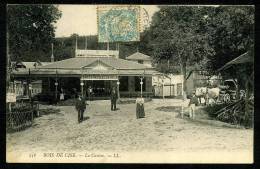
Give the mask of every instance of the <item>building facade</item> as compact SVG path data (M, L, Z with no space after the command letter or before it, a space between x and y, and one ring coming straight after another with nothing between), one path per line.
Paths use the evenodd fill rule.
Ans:
M51 93L55 92L56 94L62 89L68 95L76 91L76 92L85 96L89 87L93 88L94 97L109 97L109 92L113 86L117 87L121 97L137 97L142 96L146 97L153 95L152 76L160 74L150 65L135 62L131 60L121 59L119 57L119 52L111 50L81 50L77 49L75 52L75 56L76 57L50 63L45 65L33 67L34 68L16 70L13 74L16 79L20 79L23 81L29 81L30 84L34 80L42 80L42 93Z

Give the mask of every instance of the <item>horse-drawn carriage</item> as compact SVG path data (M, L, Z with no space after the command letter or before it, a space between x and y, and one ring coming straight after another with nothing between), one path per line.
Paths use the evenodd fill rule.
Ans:
M237 95L238 95L240 99L241 98L245 96L245 92L244 90L240 90L238 94L237 92L238 92L238 87L236 83L233 79L228 79L230 80L225 80L223 83L223 85L219 85L220 91L220 101L223 102L228 102L232 101L237 100Z
M202 87L196 88L196 90L195 94L199 99L200 104L202 103L202 99L203 99L205 104L220 103L226 103L234 101L238 100L237 99L237 89L238 87L234 79L229 79L224 81L221 84L216 87ZM245 96L245 92L244 90L240 90L239 93L239 99L243 98Z

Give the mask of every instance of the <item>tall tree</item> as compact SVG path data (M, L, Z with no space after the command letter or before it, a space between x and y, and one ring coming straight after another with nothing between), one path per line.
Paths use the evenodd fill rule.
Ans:
M207 66L213 70L216 70L222 66L229 61L235 58L253 48L254 44L254 6L220 6L215 8L208 8L208 14L206 20L206 28L209 35L209 42L212 47L216 51L215 55L208 56L209 61Z
M219 6L219 7L211 9L211 11L208 11L207 24L207 30L209 33L209 42L212 47L216 52L216 54L208 57L208 62L206 65L208 68L214 71L218 69L228 62L246 52L253 56L254 44L254 6ZM246 88L245 83L249 77L253 80L253 78L251 75L253 71L253 68L251 64L242 64L234 68L227 71L222 71L221 73L224 78L232 78L237 80L237 84L238 86L237 91ZM239 95L236 96L239 97Z
M46 61L45 57L47 56L47 53L50 54L50 46L54 39L54 33L55 29L54 24L61 16L61 13L55 5L7 5L7 29L9 36L8 42L9 46L11 60L20 60L35 61L41 59ZM37 55L32 55L32 53L35 54Z
M149 44L147 45L153 46L153 51L155 59L159 60L168 59L180 66L181 72L184 76L184 91L186 91L186 82L188 74L187 71L187 66L196 64L203 60L206 56L214 54L214 50L209 46L208 41L208 35L205 31L203 26L205 21L205 11L203 8L196 6L161 6L159 11L154 15L150 29L146 32L149 39Z

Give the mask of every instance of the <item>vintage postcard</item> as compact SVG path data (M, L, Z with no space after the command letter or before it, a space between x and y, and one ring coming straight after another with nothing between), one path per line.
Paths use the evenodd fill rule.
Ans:
M7 9L7 59L6 132L6 163L154 163L253 163L254 107L254 6L194 5L73 5L54 4L8 4Z

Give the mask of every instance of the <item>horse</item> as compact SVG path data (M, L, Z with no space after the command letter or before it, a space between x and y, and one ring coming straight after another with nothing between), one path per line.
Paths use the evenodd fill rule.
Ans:
M207 97L206 101L207 99L207 104L211 104L215 103L219 100L220 92L220 88L216 87L214 88L208 88Z
M202 104L202 97L205 101L205 103L206 105L207 89L208 91L207 87L198 87L200 88L196 88L195 92L195 96L198 98L199 102L199 104Z
M201 99L203 98L205 101L205 105L212 104L218 101L220 93L220 88L216 87L215 88L199 87L200 88L196 88L195 94L197 98L198 96L199 103L202 104Z

